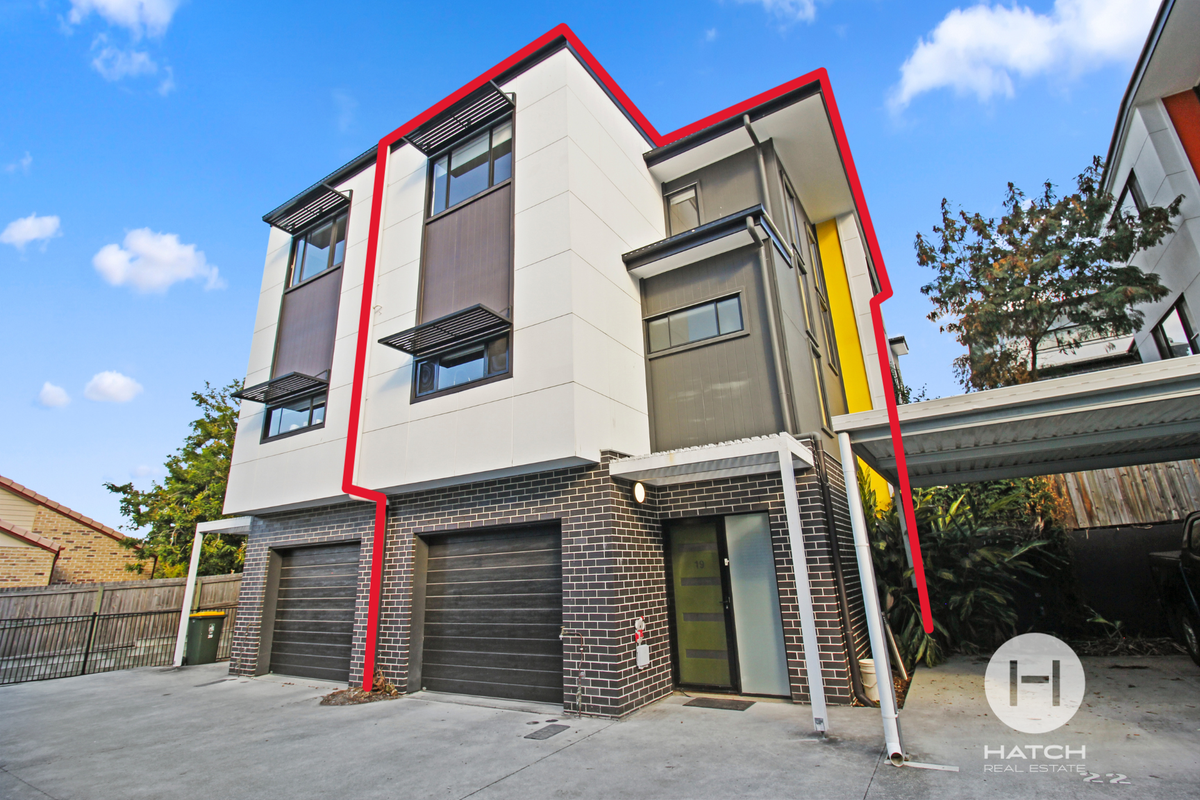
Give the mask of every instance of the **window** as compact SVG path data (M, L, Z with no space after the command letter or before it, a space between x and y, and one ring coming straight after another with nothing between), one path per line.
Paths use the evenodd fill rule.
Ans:
M739 295L677 311L648 321L649 352L653 353L741 331L744 327Z
M1191 321L1185 302L1181 299L1153 330L1152 335L1158 348L1161 357L1165 359L1185 356L1195 353L1200 353L1200 344L1197 340L1197 335Z
M698 203L697 187L693 185L667 196L668 218L668 235L672 236L699 226L700 222Z
M509 337L506 335L485 343L479 343L425 360L416 363L416 396L421 397L504 374L509 371Z
M825 332L825 342L832 369L838 370L838 363L835 333L823 270L823 263L820 254L815 226L807 225L812 267L816 280L817 292L822 314L823 327Z
M823 374L820 354L814 346L811 350L811 360L814 372L815 386L818 397L823 426L827 429L832 429L832 424L827 401L826 389Z
M263 436L264 440L299 432L311 428L323 426L325 413L326 395L324 392L268 408Z
M342 214L332 220L320 224L294 239L289 287L297 285L330 269L340 267L344 261L346 236L347 214Z
M1115 206L1116 210L1127 214L1140 216L1147 206L1135 174L1131 169L1124 188Z
M509 119L472 137L432 162L430 215L436 215L510 178L512 174L512 121Z

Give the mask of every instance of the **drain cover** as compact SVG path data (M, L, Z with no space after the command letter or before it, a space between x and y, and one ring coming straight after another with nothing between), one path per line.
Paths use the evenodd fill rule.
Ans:
M551 724L537 730L523 737L529 739L542 740L547 739L568 729L570 726L559 724Z
M684 704L686 706L727 710L743 711L754 705L754 701L731 699L699 697L692 700Z

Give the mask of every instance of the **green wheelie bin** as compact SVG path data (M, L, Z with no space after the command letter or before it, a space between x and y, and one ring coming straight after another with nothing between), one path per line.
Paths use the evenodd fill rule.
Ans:
M214 663L217 659L217 651L221 638L225 616L222 610L192 613L189 618L186 643L185 664L193 665Z

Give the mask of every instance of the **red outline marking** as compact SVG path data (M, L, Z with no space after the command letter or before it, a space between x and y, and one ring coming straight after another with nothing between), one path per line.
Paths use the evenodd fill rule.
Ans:
M559 39L563 39L605 87L619 105L657 148L709 127L815 81L819 84L862 227L881 285L881 292L870 300L872 319L882 374L891 375L881 305L893 293L826 71L821 68L662 136L654 127L566 24L559 25L381 139L378 144L358 334L342 488L348 495L376 503L363 677L363 688L369 690L374 674L383 564L383 543L386 521L386 495L354 484L354 472L375 271L382 198L385 186L387 156L392 145L424 122ZM884 388L893 443L896 454L902 506L909 533L925 632L932 632L932 621L893 386L885 379Z

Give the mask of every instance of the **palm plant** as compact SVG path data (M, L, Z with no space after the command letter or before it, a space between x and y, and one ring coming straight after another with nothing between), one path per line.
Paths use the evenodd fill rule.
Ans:
M989 652L1017 633L1018 614L1014 601L1019 592L1032 591L1035 583L1045 579L1044 569L1058 569L1060 558L1048 549L1052 541L1011 523L1010 507L1021 499L1014 495L1003 497L978 510L965 492L947 505L934 502L932 490L914 490L914 503L934 621L934 633L926 635L921 624L919 603L905 549L905 541L895 504L883 509L861 470L859 484L870 534L875 570L882 602L905 659L914 665L936 666L952 652L972 653Z

